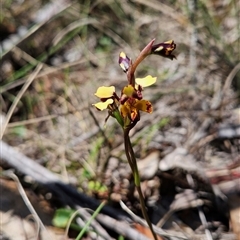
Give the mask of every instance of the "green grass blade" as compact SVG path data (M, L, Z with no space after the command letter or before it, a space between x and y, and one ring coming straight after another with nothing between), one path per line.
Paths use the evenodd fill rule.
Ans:
M94 220L101 210L105 204L105 201L103 201L95 211L92 216L81 231L75 240L80 240L87 230L92 221Z

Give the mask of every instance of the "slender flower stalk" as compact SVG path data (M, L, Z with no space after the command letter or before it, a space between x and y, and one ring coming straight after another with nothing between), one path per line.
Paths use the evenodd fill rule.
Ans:
M130 65L130 68L127 74L128 79L129 83L133 86L135 85L135 80L134 73L137 67L147 56L151 54L151 49L153 44L155 40L154 38L153 40L151 40L141 52L138 56L136 60L135 60L133 64Z
M124 132L124 142L126 154L128 161L133 173L135 186L139 195L140 204L142 213L150 229L155 240L157 240L157 236L153 229L152 224L149 218L146 210L144 198L141 188L140 183L140 178L137 163L134 152L132 146L129 136L129 131L127 128Z
M120 53L119 58L119 64L122 69L127 75L128 84L122 89L120 97L116 94L114 86L106 87L105 86L99 87L95 95L100 98L100 102L93 104L100 111L107 109L109 113L107 119L111 116L117 120L123 130L125 153L133 175L135 186L138 192L142 213L152 233L154 240L157 240L157 236L153 229L152 224L147 213L144 198L140 184L140 177L138 169L137 162L129 135L130 130L135 127L135 126L140 119L140 111L152 113L153 109L151 102L147 100L143 99L143 88L150 86L155 83L157 78L150 75L143 78L135 78L135 71L139 64L148 56L152 54L161 56L172 60L176 57L171 52L177 47L173 40L153 45L155 39L152 39L140 53L136 60L134 62L123 52Z

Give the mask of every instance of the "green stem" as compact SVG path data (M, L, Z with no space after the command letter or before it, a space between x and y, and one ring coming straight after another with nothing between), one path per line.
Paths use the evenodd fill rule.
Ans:
M133 175L134 173L134 168L131 158L129 149L129 145L127 140L128 132L126 131L124 131L124 141L125 151L129 165L130 165ZM135 177L134 178L135 180Z
M139 195L140 202L142 213L151 231L154 238L154 240L157 240L157 236L153 229L152 224L148 216L145 205L144 196L143 196L140 184L140 178L136 160L134 152L132 146L129 136L129 133L130 129L125 129L124 132L124 142L126 155L134 177L134 182Z
M129 158L131 162L132 168L131 166L132 170L132 174L133 172L135 186L138 187L140 186L140 178L138 169L137 164L135 157L134 151L133 151L130 139L128 133L126 136L126 143L125 145L127 146L126 150L127 148L126 155L128 150L128 152Z
M142 193L141 186L136 186L139 196L140 202L142 213L151 231L154 238L154 240L157 240L158 239L156 234L153 229L152 224L148 216L145 205L144 197Z
M135 79L134 74L137 67L147 56L151 54L151 49L153 44L155 40L156 39L154 39L150 41L147 45L140 53L137 58L134 62L134 63L131 64L129 69L127 73L128 80L129 84L133 86L134 88L135 86Z
M83 238L82 237L88 229L91 223L97 216L104 206L105 205L105 201L103 201L98 207L95 211L91 217L85 225L84 227L78 235L75 240L79 240Z

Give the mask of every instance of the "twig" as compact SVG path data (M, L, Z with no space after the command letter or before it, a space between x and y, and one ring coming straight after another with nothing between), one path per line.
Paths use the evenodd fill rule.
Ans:
M65 28L58 33L55 37L52 42L53 46L56 46L64 37L66 35L70 32L76 29L77 28L81 27L85 25L95 24L99 24L99 23L96 19L92 18L88 18L82 19L81 17L81 19L70 24Z
M57 71L59 71L68 68L73 67L77 65L79 65L86 62L88 60L82 59L69 63L63 63L61 66L57 67L48 67L46 68L40 73L36 76L36 79L42 77L46 76L47 75L55 73ZM21 85L25 83L26 81L26 79L25 78L21 78L17 80L16 80L10 84L6 84L6 85L0 88L0 94L1 94L12 89ZM26 75L27 78L30 75Z
M25 125L38 123L44 121L48 121L58 117L60 115L53 114L51 115L35 118L29 119L21 121L19 121L8 123L8 128L12 128L14 127L21 126Z
M20 57L25 60L27 62L33 65L37 65L39 61L24 51L20 48L16 46L15 46L12 51L14 51L12 52L18 56L22 56ZM44 67L48 67L48 65L46 64L44 64Z
M201 222L205 229L205 232L207 240L213 240L211 233L207 227L207 221L205 216L203 212L201 206L203 205L198 205L197 207L200 220L201 220ZM195 192L196 190L196 186L193 179L191 174L187 174L187 180L192 189L194 189Z
M26 194L17 176L11 170L7 170L7 171L2 172L3 175L12 179L16 182L19 192L21 196L27 207L35 219L38 224L40 224L42 230L46 230L46 229L40 218L37 213L33 207Z
M30 220L34 220L35 223L36 221L36 226L37 224L36 228L37 227L36 233L35 240L38 240L39 239L40 225L38 220L37 222L34 216L35 215L30 214L32 215L27 216L27 220L30 219Z
M199 217L202 223L205 228L206 239L209 240L213 240L211 233L207 227L207 223L206 218L201 208L199 207L198 206L198 211Z
M98 129L103 137L106 144L108 145L109 149L112 149L113 147L111 143L107 137L105 133L101 127L98 120L96 118L94 114L91 109L90 107L89 110L90 115L94 121L95 125L99 128Z
M138 231L130 227L130 224L124 221L117 221L117 220L106 215L104 215L100 213L96 218L101 224L105 226L109 229L116 231L118 234L123 236L127 239L134 240L150 240L149 238Z
M165 4L159 1L149 0L148 1L142 0L134 0L134 2L142 4L148 7L153 8L153 9L161 12L166 15L171 17L172 18L176 20L176 23L180 24L181 26L183 25L187 25L188 23L188 21L184 15L176 11L172 8Z
M124 211L125 211L132 217L134 221L141 224L146 227L149 227L146 221L135 214L124 204L125 203L121 201L119 202L121 207ZM171 237L176 238L178 237L180 239L188 239L187 237L183 236L176 235L168 233L160 228L154 225L153 224L153 228L155 232L162 236L167 237Z
M41 69L42 69L43 65L42 63L39 63L35 71L30 75L28 79L25 83L22 88L19 92L9 110L6 116L6 119L3 124L2 129L0 133L0 140L1 140L3 136L8 124L15 109L18 103L22 97L25 92L33 81Z
M187 3L188 1L189 16L191 24L191 31L190 50L190 55L189 62L190 76L193 82L196 83L197 78L196 80L197 62L196 54L197 42L197 33L196 22L197 4L197 0L188 0Z
M167 212L157 224L158 227L162 227L170 217L172 214L178 211L190 208L195 208L201 206L205 204L206 200L204 201L200 199L197 198L196 194L193 190L189 189L187 189L182 193L180 193L176 195L174 201L171 203L169 211Z
M225 92L228 88L229 90L229 88L231 84L233 79L237 73L240 69L240 61L232 70L229 74L227 78L223 87L223 92Z
M44 6L45 8L40 9L37 13L35 19L32 21L36 24L28 30L27 34L26 34L22 37L17 37L19 38L16 44L12 46L8 49L3 49L4 52L0 55L2 59L6 58L9 53L13 50L15 46L17 46L22 42L32 35L48 22L48 20L52 18L58 14L62 12L68 8L73 4L71 2L69 5L68 1L62 0L64 1L59 1L53 2L50 4ZM43 14L41 13L41 11L45 11L47 13ZM40 17L44 15L44 19ZM48 11L47 9L48 7Z

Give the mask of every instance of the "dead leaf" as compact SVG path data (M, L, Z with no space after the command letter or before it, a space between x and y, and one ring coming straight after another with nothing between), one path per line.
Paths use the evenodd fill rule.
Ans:
M153 237L152 233L150 229L146 227L136 223L133 224L135 229L136 229L141 233L148 237L150 238L148 239L153 239ZM163 238L158 235L157 238L159 240L164 240Z

